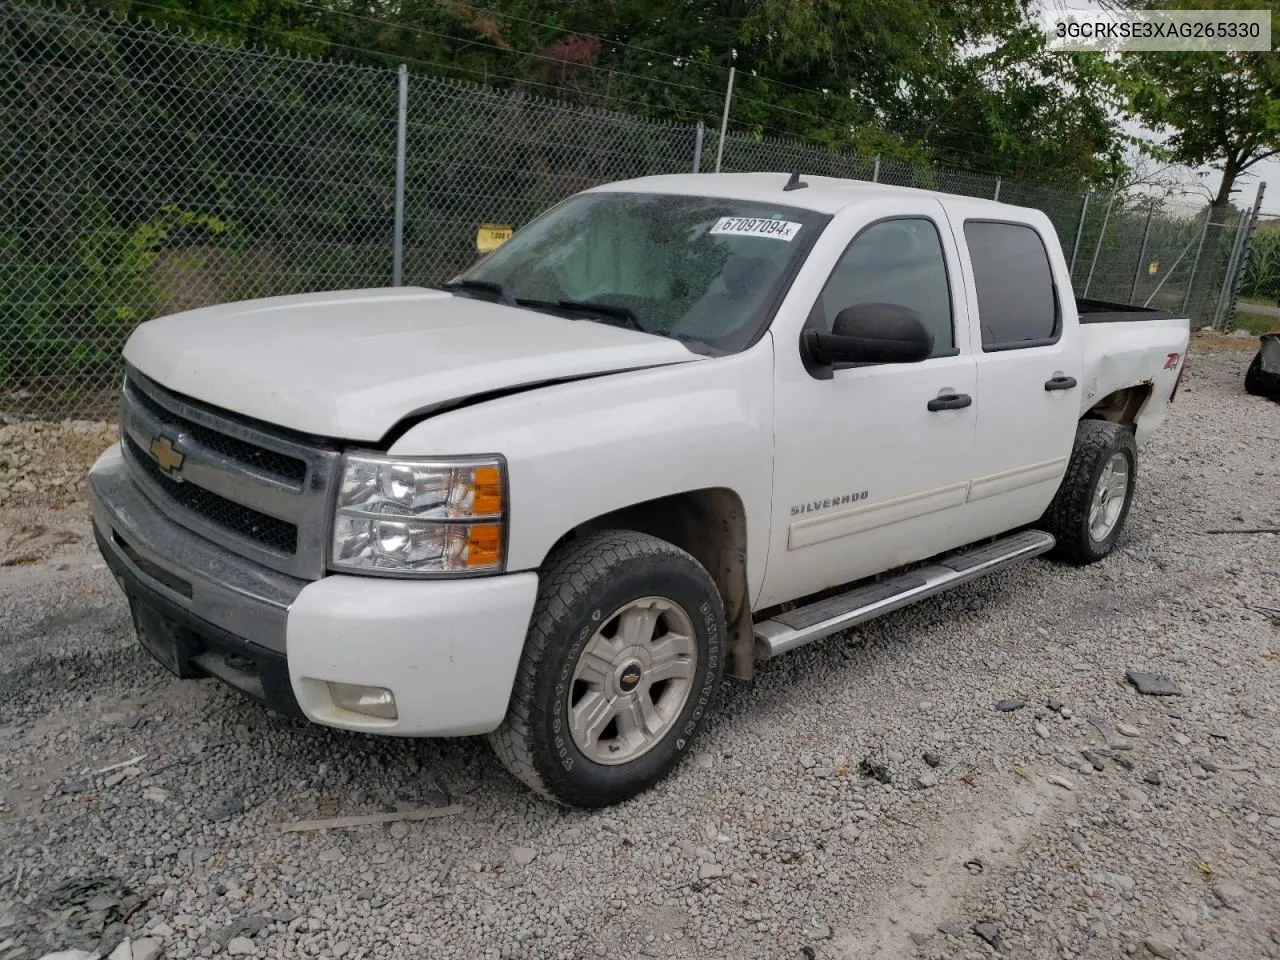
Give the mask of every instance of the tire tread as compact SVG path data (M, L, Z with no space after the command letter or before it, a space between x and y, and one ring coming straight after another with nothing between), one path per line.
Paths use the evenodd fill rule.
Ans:
M1121 447L1132 444L1132 436L1127 426L1103 420L1081 420L1078 426L1068 465L1059 489L1040 523L1058 540L1050 556L1075 564L1089 563L1102 558L1091 547L1086 526L1082 519L1087 517L1093 486L1091 480L1098 463Z

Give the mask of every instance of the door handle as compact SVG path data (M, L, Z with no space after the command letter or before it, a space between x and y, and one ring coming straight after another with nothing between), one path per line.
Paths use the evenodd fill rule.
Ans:
M929 411L953 410L970 406L973 402L971 396L967 394L951 394L936 397L928 401L927 407Z
M1066 376L1054 376L1044 383L1044 389L1047 391L1067 390L1073 388L1077 385L1077 381L1074 377Z

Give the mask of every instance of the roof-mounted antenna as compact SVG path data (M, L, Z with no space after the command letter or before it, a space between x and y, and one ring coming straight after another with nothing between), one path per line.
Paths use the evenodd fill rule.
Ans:
M797 170L792 173L790 178L784 187L784 191L788 191L805 188L810 185L800 180L800 172Z

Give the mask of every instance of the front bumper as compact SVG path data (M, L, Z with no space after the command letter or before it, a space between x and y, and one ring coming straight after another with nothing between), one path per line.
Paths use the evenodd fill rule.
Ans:
M98 549L135 606L156 629L162 624L176 642L178 675L213 675L285 714L300 714L317 723L345 729L402 736L449 736L482 733L496 728L505 714L537 590L537 575L531 572L463 580L409 581L334 575L315 581L301 580L266 569L194 534L159 512L134 482L117 445L102 455L89 473L89 490ZM329 681L391 689L397 708L396 720L368 716L337 707L329 693Z

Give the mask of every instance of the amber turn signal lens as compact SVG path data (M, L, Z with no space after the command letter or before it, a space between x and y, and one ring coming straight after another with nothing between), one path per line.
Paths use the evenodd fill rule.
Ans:
M470 525L464 563L467 568L490 568L498 565L501 557L502 528L500 524L476 524Z
M496 515L502 513L502 489L500 472L498 466L481 466L474 469L472 482L473 492L471 511L472 516Z

